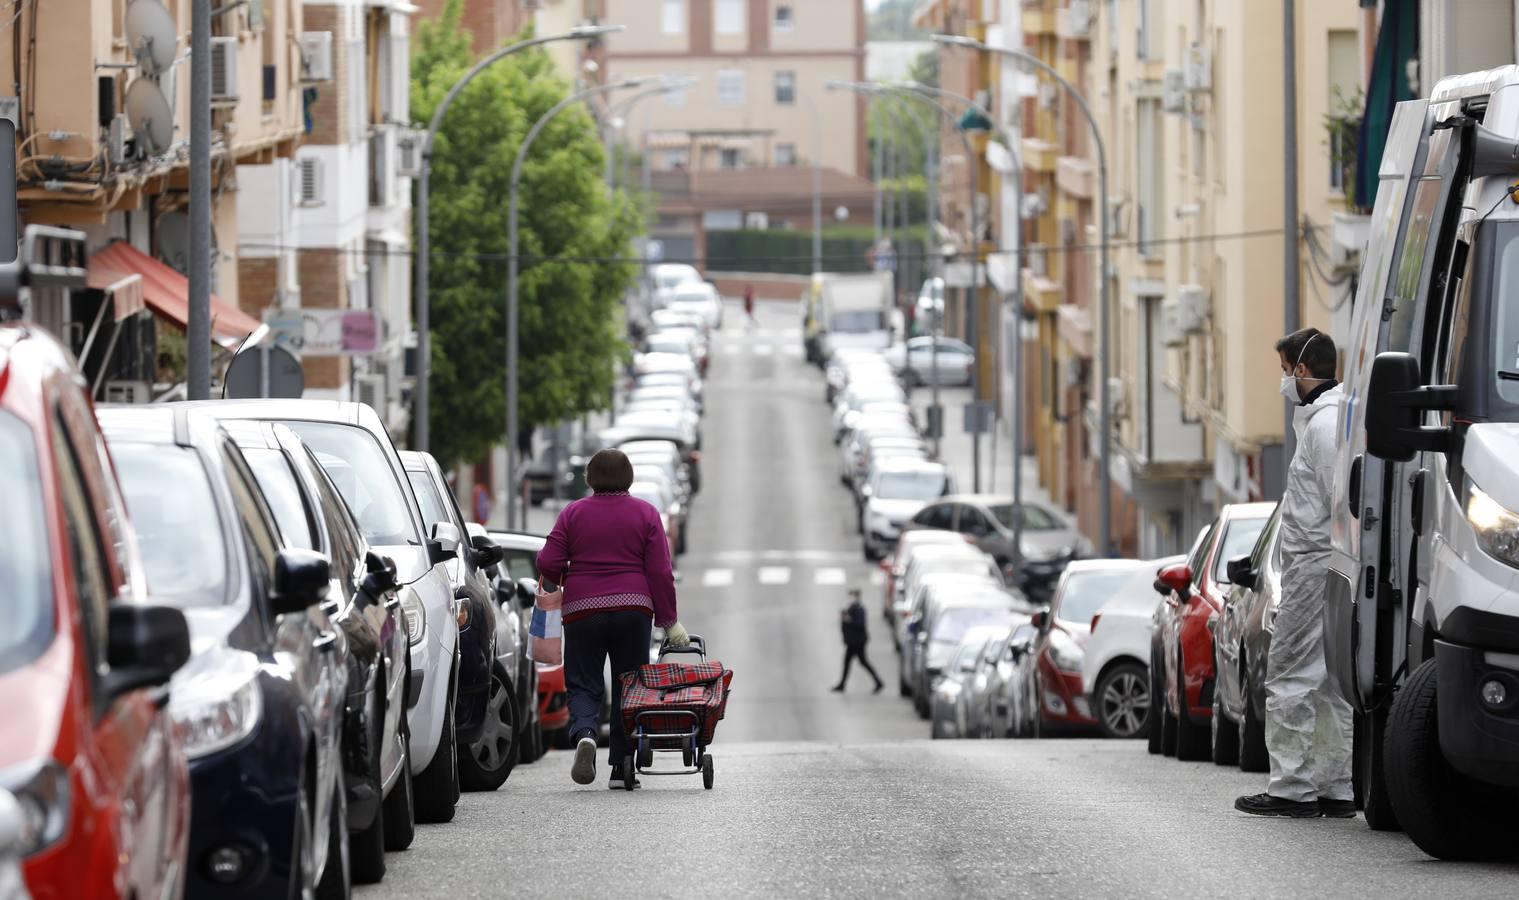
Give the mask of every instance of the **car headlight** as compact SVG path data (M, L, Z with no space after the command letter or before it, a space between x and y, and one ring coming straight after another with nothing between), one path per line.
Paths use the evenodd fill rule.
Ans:
M402 597L402 608L404 615L409 644L415 646L421 642L425 633L426 621L425 610L416 594L408 590Z
M1065 672L1078 673L1082 671L1084 659L1084 652L1076 642L1064 631L1057 629L1051 629L1049 636L1049 646L1051 658L1057 668Z
M1467 491L1466 515L1476 535L1479 544L1486 553L1509 565L1519 567L1519 516L1505 508L1468 479Z
M895 527L889 518L885 514L874 511L870 511L867 516L867 523L871 529L884 533L894 531Z
M70 818L70 806L71 794L67 770L55 761L49 760L39 764L31 763L15 767L0 773L0 785L14 796L21 815L21 830L17 850L23 858L53 845L65 835Z
M941 641L931 641L924 656L925 667L929 669L942 669L955 649L955 645Z
M232 674L217 673L187 680L184 684L172 686L169 709L179 727L181 737L187 756L191 759L202 757L235 745L252 733L262 714L262 700L255 667Z

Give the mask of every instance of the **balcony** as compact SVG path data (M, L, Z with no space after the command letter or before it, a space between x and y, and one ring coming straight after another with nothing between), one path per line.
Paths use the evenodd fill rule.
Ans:
M1090 0L1071 0L1070 5L1057 11L1055 26L1057 36L1065 40L1074 41L1086 41L1090 39L1092 24L1092 12Z
M1026 305L1039 313L1053 313L1061 306L1062 292L1058 283L1042 274L1036 273L1033 269L1025 268L1022 272L1023 292Z
M1090 200L1094 195L1094 168L1090 160L1082 157L1062 156L1057 160L1056 177L1057 187L1066 195L1084 200Z
M1055 172L1058 152L1057 144L1035 137L1024 137L1022 143L1025 171L1046 174L1051 174Z
M1056 22L1057 16L1055 12L1046 8L1025 8L1022 13L1021 22L1023 33L1027 36L1056 35Z

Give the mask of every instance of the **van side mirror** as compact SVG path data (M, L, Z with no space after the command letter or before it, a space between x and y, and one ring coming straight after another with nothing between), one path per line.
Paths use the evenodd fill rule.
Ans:
M1421 425L1422 413L1431 410L1453 410L1457 399L1457 387L1453 385L1423 386L1418 359L1405 352L1390 351L1379 354L1373 362L1365 402L1365 425L1368 452L1382 459L1406 463L1419 451L1443 452L1449 447L1449 427L1426 427Z
M373 550L369 550L366 554L365 563L367 573L365 588L376 596L399 586L396 567L394 561L388 557L382 555Z
M1251 567L1250 557L1244 556L1227 561L1226 568L1229 580L1233 584L1252 591L1256 586L1256 573Z
M1163 587L1162 593L1174 592L1184 599L1190 594L1190 589L1193 578L1193 572L1186 563L1178 563L1159 570L1157 577L1157 588Z
M110 669L103 682L104 696L112 699L135 690L163 685L191 656L191 647L188 625L183 612L174 607L139 605L119 600L110 605L107 626L107 659Z
M430 565L435 566L441 563L457 558L457 552L461 539L459 532L456 526L448 522L438 522L433 525L432 533L427 545Z
M279 552L275 562L274 588L271 600L272 611L277 615L300 612L323 601L330 587L331 571L330 561L326 556L314 551L298 548L289 548Z

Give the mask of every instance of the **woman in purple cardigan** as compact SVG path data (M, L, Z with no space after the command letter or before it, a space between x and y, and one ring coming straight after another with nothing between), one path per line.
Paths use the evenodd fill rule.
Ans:
M576 746L572 777L577 784L589 784L595 780L597 717L603 699L605 663L610 657L612 676L610 739L611 789L625 788L618 763L631 753L621 719L621 675L647 663L652 625L662 626L671 645L687 645L689 636L677 620L675 588L668 542L659 512L651 504L627 494L634 477L630 460L618 449L600 449L586 466L586 482L594 493L564 508L537 559L543 581L563 584L564 666L570 715L569 732Z

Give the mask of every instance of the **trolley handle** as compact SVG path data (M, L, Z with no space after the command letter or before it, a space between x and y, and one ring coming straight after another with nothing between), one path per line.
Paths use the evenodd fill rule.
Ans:
M695 654L705 660L706 656L705 641L700 635L688 634L689 644L685 646L675 646L670 644L667 638L661 645L658 656L661 660L668 654Z

